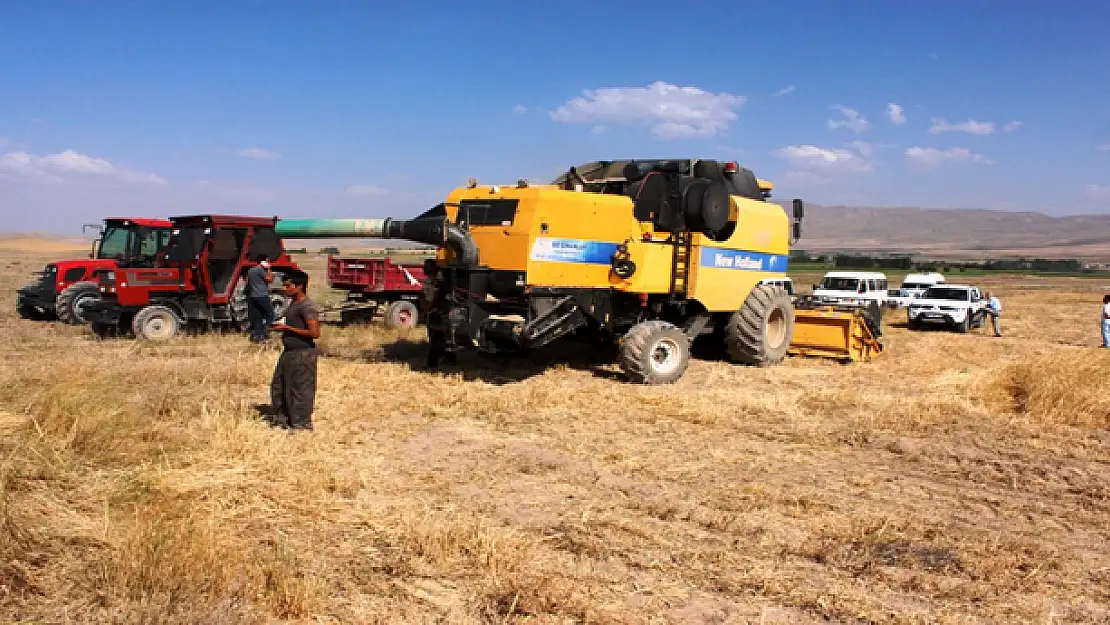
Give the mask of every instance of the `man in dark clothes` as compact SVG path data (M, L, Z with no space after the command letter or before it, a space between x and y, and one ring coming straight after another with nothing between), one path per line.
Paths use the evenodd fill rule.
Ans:
M272 281L273 277L267 258L264 254L259 254L256 258L257 265L248 270L247 274L246 295L247 299L248 317L250 324L250 341L255 342L267 342L266 328L273 323L273 308L269 296L269 285Z
M283 351L276 365L271 384L271 402L273 409L273 421L275 425L295 430L313 430L312 417L316 390L318 354L315 341L320 337L319 312L313 301L306 296L307 277L300 274L288 274L283 277L283 293L293 300L285 312L284 323L274 323L270 329L282 332Z

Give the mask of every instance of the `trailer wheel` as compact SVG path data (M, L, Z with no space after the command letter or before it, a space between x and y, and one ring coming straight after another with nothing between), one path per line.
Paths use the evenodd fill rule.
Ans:
M730 316L726 329L726 343L729 356L736 362L759 366L765 366L779 363L785 358L793 338L795 316L792 302L788 293L780 286L764 284L755 287L749 295L741 309Z
M416 326L419 318L419 312L417 308L413 303L406 300L398 300L390 304L387 308L384 315L384 320L386 327L393 328L412 328Z
M87 303L100 298L99 283L85 281L72 284L61 291L56 298L55 303L56 314L59 320L70 325L82 325L87 322L84 316L83 308Z
M690 347L689 340L679 328L668 322L657 320L652 320L639 323L631 328L621 341L619 352L619 362L622 370L629 381L638 384L660 385L673 383L682 377L688 367L690 358Z
M141 309L132 320L132 331L137 338L153 341L164 341L172 338L177 335L180 330L182 322L175 312L166 306L152 305Z

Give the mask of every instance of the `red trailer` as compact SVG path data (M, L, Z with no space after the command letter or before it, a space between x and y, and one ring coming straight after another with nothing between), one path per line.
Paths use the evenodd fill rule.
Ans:
M345 257L329 255L327 261L327 280L330 288L347 292L347 300L334 308L339 312L340 323L347 323L359 318L371 319L384 305L383 318L387 327L415 327L420 320L417 303L425 276L423 266L426 259L435 257L431 254L400 254L395 256L373 257Z

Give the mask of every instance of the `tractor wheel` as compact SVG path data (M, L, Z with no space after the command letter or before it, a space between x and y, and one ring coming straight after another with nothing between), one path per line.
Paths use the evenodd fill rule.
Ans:
M673 383L682 377L688 367L690 358L690 343L688 338L677 326L664 321L652 320L639 323L631 328L621 341L619 351L619 362L622 370L629 381L638 384L660 385Z
M83 311L84 305L100 298L99 283L85 281L72 284L61 291L56 298L55 303L56 314L59 320L70 325L82 325L86 323Z
M164 341L172 338L178 334L183 323L176 313L168 307L159 305L152 305L141 309L132 320L132 331L137 338L153 341Z
M249 317L248 304L246 296L246 279L244 275L236 285L229 299L229 312L236 330L241 332L245 332L249 330Z
M789 294L780 286L765 284L756 286L749 295L741 309L730 316L726 328L726 343L727 351L732 360L745 364L763 366L779 363L785 358L793 338L795 321L793 305Z
M416 306L412 302L405 300L398 300L390 304L386 309L384 316L384 322L387 328L412 328L416 326L419 318L419 312Z

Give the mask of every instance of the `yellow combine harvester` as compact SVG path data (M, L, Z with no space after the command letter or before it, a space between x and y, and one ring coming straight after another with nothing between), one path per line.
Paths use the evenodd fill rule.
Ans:
M524 353L562 339L618 346L621 369L634 383L663 384L678 381L688 367L691 343L700 336L724 346L732 361L759 366L782 362L797 333L832 354L824 318L805 313L800 331L791 297L780 285L760 284L760 280L786 277L790 244L800 236L804 202L794 199L791 214L768 200L773 186L734 163L700 159L660 159L652 160L597 161L573 168L547 186L519 182L514 186L471 184L453 191L445 202L410 220L374 219L342 220L280 220L276 226L279 236L291 238L400 238L437 245L433 297L428 310L429 366L463 348L492 353ZM841 351L856 354L846 338Z

